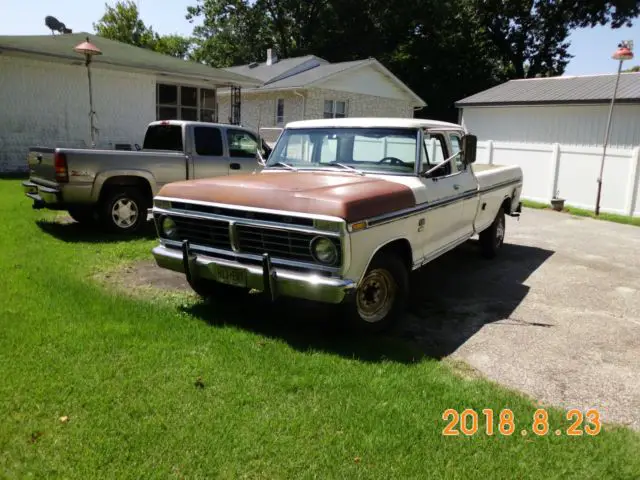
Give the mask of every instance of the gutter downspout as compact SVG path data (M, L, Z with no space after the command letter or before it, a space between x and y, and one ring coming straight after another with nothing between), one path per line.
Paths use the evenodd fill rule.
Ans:
M306 96L296 90L293 91L294 94L299 96L303 98L302 116L301 120L305 120L306 118Z

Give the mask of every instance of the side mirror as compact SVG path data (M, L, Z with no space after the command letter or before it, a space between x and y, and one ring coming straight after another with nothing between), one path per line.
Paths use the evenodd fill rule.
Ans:
M473 164L476 160L477 142L477 136L468 134L462 137L461 145L462 155L462 160L465 165Z

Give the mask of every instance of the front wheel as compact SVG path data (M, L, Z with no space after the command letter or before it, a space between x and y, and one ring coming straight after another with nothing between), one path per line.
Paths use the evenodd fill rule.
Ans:
M501 206L494 220L490 226L479 234L479 238L482 255L487 258L493 258L496 256L503 245L505 234L505 218L504 207Z
M373 259L353 298L343 306L345 318L349 327L364 333L378 333L389 329L397 323L404 313L409 289L409 277L407 268L399 257L392 253L380 253Z

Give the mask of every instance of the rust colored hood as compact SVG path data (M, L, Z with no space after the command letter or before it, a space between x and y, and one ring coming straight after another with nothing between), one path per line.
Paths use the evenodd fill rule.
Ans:
M380 179L348 173L332 172L277 171L252 174L227 176L170 183L162 187L157 195L182 199L305 213L334 216L352 222L415 206L415 198L411 189L405 185Z

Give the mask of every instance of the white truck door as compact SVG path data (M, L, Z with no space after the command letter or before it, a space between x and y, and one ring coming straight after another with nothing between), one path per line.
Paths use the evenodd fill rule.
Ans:
M456 229L459 237L468 236L472 236L474 232L474 222L478 205L477 182L471 170L471 166L464 165L460 156L459 156L451 163L455 173L451 176L455 178L454 188L461 197L461 201L462 207L459 225ZM461 149L461 133L453 131L448 133L449 147L450 155L457 154Z
M428 204L428 209L426 213L426 227L425 231L426 237L423 242L424 256L428 258L441 250L446 249L458 239L460 227L463 205L459 197L460 188L458 177L453 166L448 162L427 177L420 177L426 188L426 197ZM443 133L425 132L423 159L421 170L426 171L441 163L449 157L446 138Z
M258 143L257 137L251 133L240 129L226 128L226 142L228 150L229 164L229 175L250 173L259 168L256 155Z
M220 128L213 126L194 126L192 131L194 144L192 156L193 168L193 178L207 178L219 176L225 176L229 174L229 158L225 157L222 134Z

